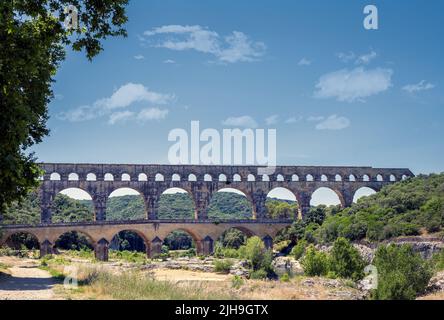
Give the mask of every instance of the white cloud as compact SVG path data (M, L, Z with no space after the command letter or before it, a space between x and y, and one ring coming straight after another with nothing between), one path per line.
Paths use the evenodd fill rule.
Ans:
M146 102L156 104L165 104L171 101L174 97L173 95L163 94L151 91L147 88L141 84L127 83L114 92L111 97L102 99L96 101L94 105L108 109L123 108L128 106L135 102Z
M139 54L140 55L136 55L135 54L134 59L139 60L143 60L144 58L144 56Z
M115 109L121 109L130 107L133 104L137 102L142 102L150 104L164 105L174 100L174 95L155 92L150 90L141 84L127 83L119 88L109 97L100 99L96 101L91 105L87 105L81 106L67 112L60 114L58 117L63 120L74 122L90 120L103 116L111 114L109 121L111 124L129 117L128 113L122 113L114 112Z
M378 68L365 70L363 67L359 67L352 70L344 69L326 74L320 77L319 81L316 85L317 90L315 93L315 97L320 98L335 98L339 101L343 101L352 102L358 100L363 101L363 99L368 97L385 91L392 85L391 78L393 71L389 69Z
M355 59L356 56L355 53L350 51L351 52L345 53L342 52L335 55L343 62L346 63L350 61Z
M311 61L304 57L304 58L301 59L298 63L299 66L307 66L311 65L312 61Z
M261 42L255 42L250 40L247 35L238 31L234 31L229 35L221 38L218 33L207 28L197 25L192 26L172 25L166 25L143 32L145 37L151 37L161 35L173 35L177 38L168 38L155 45L155 47L165 48L178 51L189 50L194 50L199 52L213 55L221 62L232 63L246 61L255 61L264 54L265 48L265 44Z
M134 112L128 111L119 111L121 112L116 112L112 113L109 117L108 123L112 125L118 122L122 122L130 119L134 116Z
M300 116L298 117L290 117L285 120L285 123L290 124L298 122L302 120L302 117Z
M359 56L355 62L357 64L366 64L371 63L369 62L377 57L377 53L375 51L371 51L370 53Z
M435 85L429 82L428 83L424 80L423 80L416 84L410 84L406 85L401 89L410 93L413 93L421 91L433 89L435 86Z
M325 118L322 116L309 116L307 119L307 121L316 122L321 121Z
M163 61L163 63L168 64L175 64L176 62L176 61L171 59L167 59Z
M275 114L276 115L272 115L266 118L265 121L268 126L273 125L278 123L279 116Z
M348 118L340 116L335 115L331 115L324 120L318 123L315 128L318 130L339 130L344 129L350 126L350 121Z
M239 117L230 117L223 121L222 120L222 124L226 126L239 127L251 128L255 128L257 127L257 123L252 117L248 116L241 116Z
M163 119L168 115L169 111L168 109L150 108L146 109L144 109L140 111L137 117L138 120L142 121L155 120L159 120Z

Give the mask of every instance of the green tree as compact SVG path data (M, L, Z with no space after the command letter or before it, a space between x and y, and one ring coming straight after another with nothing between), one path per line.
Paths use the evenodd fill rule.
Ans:
M412 247L408 245L397 246L392 244L388 246L380 246L376 252L374 262L378 272L378 284L377 288L373 294L373 299L390 300L400 300L413 299L419 294L424 292L432 275L432 269L428 262L421 258L419 254L414 252Z
M53 96L51 85L59 65L65 59L65 46L70 45L74 51L86 51L86 56L90 60L102 50L101 40L110 36L125 36L126 32L122 27L127 20L125 13L126 0L42 0L38 1L20 0L5 0L0 2L0 110L0 200L0 213L4 213L6 207L14 201L23 198L30 190L38 185L38 177L41 173L33 154L28 151L29 147L40 142L49 133L46 124L48 118L47 106ZM63 27L66 16L63 9L68 5L74 5L78 9L79 27L70 29Z
M347 239L341 237L336 239L333 245L333 247L330 253L330 271L332 271L338 276L342 278L349 278L355 280L363 279L365 263L357 249L353 247Z
M324 252L319 251L311 244L306 250L305 254L301 262L304 269L304 273L309 276L323 276L327 274L329 270L329 264L328 255Z

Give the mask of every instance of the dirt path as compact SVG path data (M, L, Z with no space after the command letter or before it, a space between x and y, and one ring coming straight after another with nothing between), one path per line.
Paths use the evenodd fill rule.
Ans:
M53 288L56 283L55 281L48 272L40 269L38 269L38 264L35 260L27 259L20 259L12 257L0 257L0 262L9 266L8 270L10 274L0 277L0 300L41 300L54 299L54 293Z

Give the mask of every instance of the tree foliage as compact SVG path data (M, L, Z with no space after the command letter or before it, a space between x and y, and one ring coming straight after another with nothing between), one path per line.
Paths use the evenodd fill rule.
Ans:
M7 205L23 197L32 189L38 185L38 176L42 173L35 162L35 156L28 152L29 148L43 139L49 133L46 124L48 118L47 107L53 96L51 86L58 67L65 57L65 46L69 46L76 51L84 51L90 60L102 50L101 40L111 36L125 36L126 32L122 27L127 20L124 9L128 0L43 0L39 1L19 0L6 0L0 2L0 133L0 205L0 213L4 212ZM68 5L75 5L78 10L80 27L76 29L64 29L65 14L63 9Z

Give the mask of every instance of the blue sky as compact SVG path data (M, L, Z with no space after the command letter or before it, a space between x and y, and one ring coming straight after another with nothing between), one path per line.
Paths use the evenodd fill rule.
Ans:
M280 1L150 1L132 0L128 7L128 37L109 39L104 42L104 51L90 63L82 53L69 52L56 77L54 88L56 98L50 105L50 136L34 149L39 160L49 162L168 163L167 154L172 143L167 140L168 132L175 128L189 129L191 120L199 120L202 128L215 128L220 130L230 125L277 129L277 164L300 165L366 165L378 167L409 167L416 173L444 172L444 96L443 92L444 54L442 16L444 12L444 3L440 1ZM363 26L363 7L368 4L376 4L379 15L379 30L365 30Z

